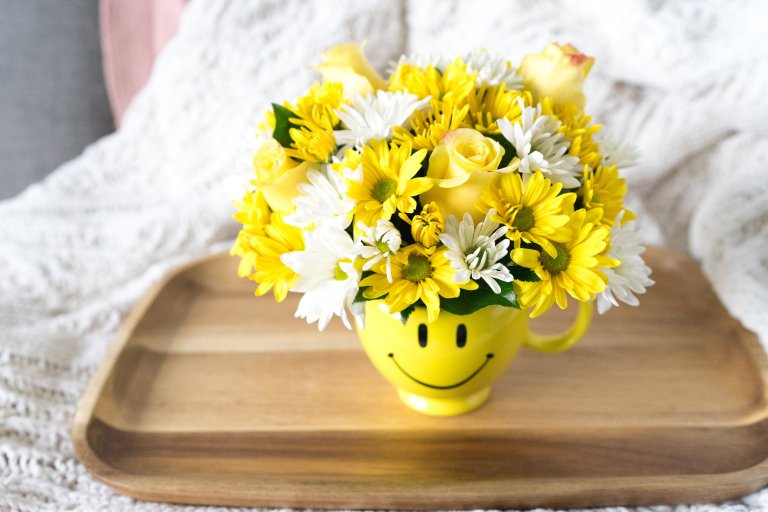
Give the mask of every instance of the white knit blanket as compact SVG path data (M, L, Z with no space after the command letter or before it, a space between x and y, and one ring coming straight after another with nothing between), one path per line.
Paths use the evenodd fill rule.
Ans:
M244 177L238 173L238 156L268 102L297 96L314 78L308 66L318 61L319 51L338 42L368 39L368 56L380 70L403 52L459 53L478 46L501 52L514 61L554 40L570 43L598 58L588 85L589 110L618 136L635 141L642 163L628 174L634 193L632 204L643 220L647 240L696 255L729 310L768 343L768 73L764 29L768 16L768 3L762 2L556 2L461 2L457 0L403 0L399 2L199 0L187 7L178 35L161 55L148 86L133 103L119 132L100 141L17 198L0 203L0 510L168 510L164 505L138 502L115 494L94 480L75 459L67 432L78 400L128 308L165 272L178 263L228 246L236 232L230 200L238 196ZM722 506L721 510L768 509L768 489ZM704 510L710 507L690 506L680 510Z

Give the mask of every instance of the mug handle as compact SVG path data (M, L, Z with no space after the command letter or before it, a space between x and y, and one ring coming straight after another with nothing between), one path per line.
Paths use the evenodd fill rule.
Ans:
M576 318L570 328L560 334L548 335L544 335L529 331L528 332L525 343L526 346L540 352L553 353L560 352L570 348L575 345L584 334L590 325L593 309L593 302L587 302L579 301L579 309Z

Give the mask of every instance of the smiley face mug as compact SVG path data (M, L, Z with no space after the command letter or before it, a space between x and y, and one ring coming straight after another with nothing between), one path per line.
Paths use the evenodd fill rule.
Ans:
M490 393L490 386L503 372L522 346L543 352L560 352L573 346L583 335L589 326L592 312L592 303L578 302L579 310L573 324L566 332L555 335L541 335L530 331L528 327L528 311L498 306L486 307L468 315L458 316L442 310L436 322L427 323L426 308L417 307L404 325L398 314L392 315L381 301L366 302L366 319L364 327L358 324L357 331L366 353L380 373L397 388L398 396L408 407L424 414L436 416L450 416L469 412L484 404Z

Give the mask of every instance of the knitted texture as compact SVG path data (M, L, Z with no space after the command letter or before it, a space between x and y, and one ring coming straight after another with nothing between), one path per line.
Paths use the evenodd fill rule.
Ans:
M236 233L231 201L239 196L248 177L242 170L243 149L253 140L254 127L270 101L294 98L314 80L308 66L318 62L320 50L341 42L368 39L366 50L373 64L382 71L401 53L461 52L480 46L509 55L513 61L553 40L570 42L598 59L588 83L589 111L621 138L635 140L642 164L627 173L635 193L630 203L642 215L647 240L691 253L700 259L722 300L733 314L768 341L768 179L768 95L764 94L768 65L761 43L767 3L731 2L725 10L713 2L512 2L436 0L410 2L201 0L192 2L185 11L178 34L162 52L148 84L129 109L118 132L103 139L15 199L0 203L0 510L206 510L135 501L115 494L92 478L74 457L68 430L78 399L130 306L167 271L182 262L228 247ZM717 507L718 511L768 508L767 490ZM713 510L716 506L688 506L674 510Z

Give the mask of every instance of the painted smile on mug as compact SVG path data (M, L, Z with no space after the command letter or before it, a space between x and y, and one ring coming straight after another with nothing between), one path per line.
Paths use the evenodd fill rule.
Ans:
M388 353L388 356L397 367L406 377L419 384L433 389L446 390L457 388L467 383L482 371L488 363L494 356L493 352L486 354L486 358L478 368L465 378L455 384L447 385L437 385L428 383L414 377L401 366L395 358L394 353ZM467 330L465 324L457 325L456 336L456 345L458 349L462 349L466 346L467 340ZM427 325L422 323L418 327L418 343L421 348L426 348L428 333Z
M389 353L388 356L402 373L407 377L417 383L433 389L445 390L457 388L465 384L481 372L488 363L494 356L493 352L486 354L486 358L478 368L466 378L454 384L441 386L439 385L430 384L416 378L408 373L397 361L393 353Z

